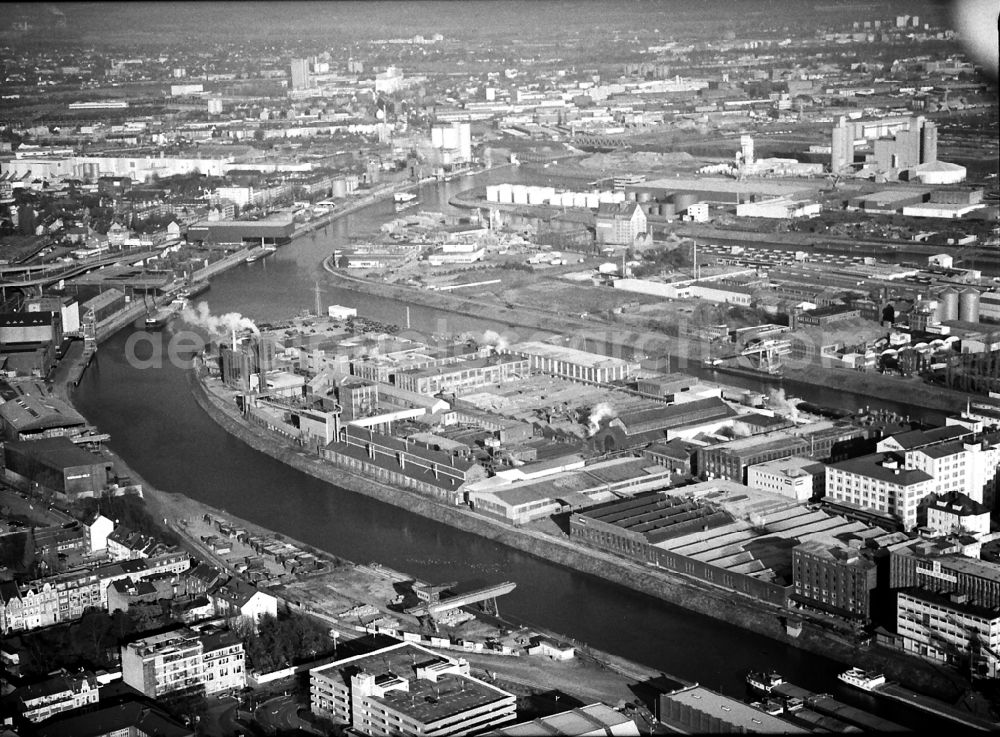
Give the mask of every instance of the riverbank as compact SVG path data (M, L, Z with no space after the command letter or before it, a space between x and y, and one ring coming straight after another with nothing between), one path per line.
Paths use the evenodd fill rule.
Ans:
M529 528L516 528L480 516L468 509L443 505L417 493L384 485L334 467L296 445L245 421L236 407L211 391L191 372L190 385L198 405L221 427L253 448L316 478L494 541L544 560L615 583L690 610L769 637L774 640L835 659L845 665L860 665L881 670L916 689L938 694L946 699L955 700L969 687L968 682L955 673L946 672L933 664L894 652L860 645L842 634L831 632L818 623L807 620L798 639L786 633L783 622L790 612L742 598L730 591L710 588L676 574L651 569L637 562L574 544L566 538L560 538Z

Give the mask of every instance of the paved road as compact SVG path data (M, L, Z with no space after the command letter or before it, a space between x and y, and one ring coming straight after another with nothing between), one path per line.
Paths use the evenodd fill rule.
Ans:
M306 710L307 707L298 702L294 696L287 695L273 698L260 705L255 712L255 719L267 733L271 734L288 732L296 730L309 734L323 735L324 734L299 715L300 710Z

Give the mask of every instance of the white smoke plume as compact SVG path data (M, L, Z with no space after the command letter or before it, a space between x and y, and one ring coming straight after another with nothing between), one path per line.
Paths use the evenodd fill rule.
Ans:
M799 414L797 406L788 400L786 396L783 388L772 388L769 393L768 407L778 413L786 415L794 422L798 422Z
M218 316L212 314L206 301L200 301L195 309L187 304L181 312L182 319L191 324L202 328L215 335L223 335L234 331L250 330L255 334L259 334L259 329L251 319L243 316L239 313L235 312L226 313Z
M597 433L600 428L600 422L602 419L613 418L617 416L615 409L608 402L602 402L592 407L588 420L588 436L592 436Z
M498 353L508 347L509 343L504 337L495 331L491 330L488 330L483 334L481 342L487 345L493 346Z

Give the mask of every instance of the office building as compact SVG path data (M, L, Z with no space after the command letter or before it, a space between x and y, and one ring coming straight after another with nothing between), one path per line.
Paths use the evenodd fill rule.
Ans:
M413 643L403 642L367 654L355 656L310 670L311 705L313 713L347 726L356 733L375 736L431 734L445 736L481 732L515 719L515 696L469 675L468 662L443 656Z

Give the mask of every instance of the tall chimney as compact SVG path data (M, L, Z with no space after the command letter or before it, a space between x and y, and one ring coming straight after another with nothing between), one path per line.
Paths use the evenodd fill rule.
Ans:
M232 331L232 349L235 353L237 350L237 330L234 328Z

